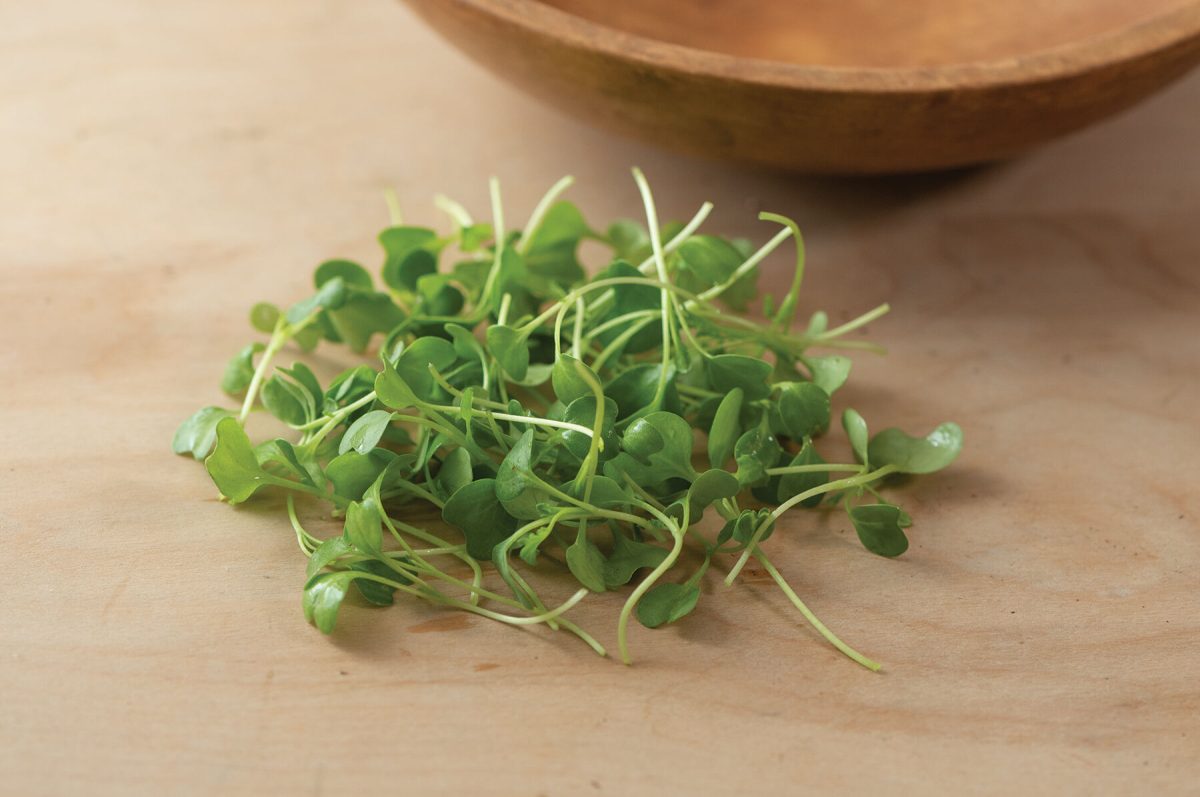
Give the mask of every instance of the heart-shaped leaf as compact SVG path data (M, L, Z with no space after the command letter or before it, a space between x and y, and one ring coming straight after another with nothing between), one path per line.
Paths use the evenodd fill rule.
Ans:
M518 520L508 513L496 495L496 479L483 478L463 486L452 495L443 508L442 517L449 524L460 530L465 537L468 555L480 560L490 560L495 547L513 533L518 528Z
M895 557L905 552L908 547L908 540L901 527L901 520L907 517L900 508L890 504L871 504L856 506L849 510L849 515L863 546L872 552L885 557Z
M700 591L698 587L690 584L662 583L654 586L645 593L637 604L636 613L639 622L647 628L656 628L678 620L690 613L698 602Z
M359 417L347 430L340 441L338 450L340 455L352 450L364 455L376 447L395 414L387 410L372 410Z
M519 381L524 379L529 365L529 349L526 343L526 338L516 330L507 326L493 325L487 328L486 337L488 349L508 375L514 380Z
M896 428L888 428L878 433L871 439L868 449L870 460L874 466L894 465L900 473L919 474L931 473L946 467L956 459L962 448L963 436L961 428L952 421L940 425L924 438L913 437Z

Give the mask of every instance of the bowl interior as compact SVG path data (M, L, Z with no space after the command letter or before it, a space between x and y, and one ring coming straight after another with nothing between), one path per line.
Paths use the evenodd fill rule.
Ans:
M1194 0L1004 0L998 3L975 0L538 0L546 4L606 26L647 38L736 56L812 65L868 67L905 67L962 64L1021 56L1119 30L1190 3Z

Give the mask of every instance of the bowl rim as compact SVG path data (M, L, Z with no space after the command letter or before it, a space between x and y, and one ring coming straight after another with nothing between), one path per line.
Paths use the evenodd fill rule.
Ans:
M1192 0L1117 30L1022 55L953 65L880 67L809 65L738 56L661 41L613 28L553 7L540 0L452 0L457 4L537 35L550 36L579 49L639 65L745 83L797 89L835 92L914 93L949 90L974 90L1045 82L1090 72L1098 68L1134 60L1191 40L1200 41L1200 0Z

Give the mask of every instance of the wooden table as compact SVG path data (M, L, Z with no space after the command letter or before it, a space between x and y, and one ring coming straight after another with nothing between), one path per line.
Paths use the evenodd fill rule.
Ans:
M951 176L862 181L800 179L695 162L601 135L537 106L461 59L390 1L51 2L0 8L0 318L4 328L0 534L6 561L0 594L0 792L7 794L417 794L558 795L877 793L1194 793L1200 773L1200 74L1117 120L1013 163ZM594 219L637 214L630 164L644 166L668 215L687 216L703 198L716 200L713 229L764 239L759 208L798 217L811 245L805 308L845 318L886 299L896 310L871 330L892 354L860 358L846 398L876 424L922 429L951 417L965 427L968 447L956 467L895 493L917 519L909 554L893 562L864 553L841 517L790 525L772 541L775 558L817 612L847 639L888 666L874 676L823 645L761 576L725 590L714 577L694 618L674 628L634 634L638 664L629 670L549 631L524 633L421 606L346 610L332 639L305 625L298 604L303 565L289 530L270 506L225 507L200 467L168 452L173 427L196 407L221 400L216 385L225 359L251 337L244 312L258 298L288 301L305 293L312 264L334 254L378 262L373 235L387 221L380 191L394 185L411 220L436 221L428 199L441 190L484 212L487 174L497 173L517 217L563 172L578 175L574 195ZM588 602L579 617L611 643L615 595ZM782 280L787 254L768 263L771 280Z

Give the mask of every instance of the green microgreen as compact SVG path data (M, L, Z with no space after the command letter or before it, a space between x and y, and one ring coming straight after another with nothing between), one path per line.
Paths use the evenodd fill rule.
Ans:
M862 415L846 407L839 416L854 462L825 458L817 449L831 429L832 397L850 377L850 352L881 350L854 334L889 309L882 304L832 329L822 311L794 330L805 273L804 245L796 222L774 213L759 216L776 227L762 245L699 232L713 206L705 202L687 224L661 223L649 183L633 170L645 224L625 219L595 229L564 195L573 179L563 177L542 197L521 229L507 229L499 182L489 182L490 222L477 222L463 205L440 195L434 202L454 223L449 233L404 224L395 193L386 196L391 224L377 237L384 254L376 272L340 258L316 266L312 294L284 309L262 301L250 310L250 326L267 337L244 347L227 365L219 384L241 407L204 406L177 429L171 449L202 461L224 499L236 505L264 490L285 490L287 520L308 563L302 605L306 618L329 634L352 584L366 604L382 606L410 597L517 626L539 625L573 634L602 656L606 648L567 615L591 593L626 592L615 623L619 657L629 663L629 620L657 629L694 613L710 568L724 569L730 585L753 558L809 623L833 646L870 670L880 666L840 641L801 601L761 546L800 543L782 517L794 509L840 514L868 551L890 558L906 551L911 517L881 496L889 474L928 474L950 465L962 447L962 429L949 422L918 438L891 427L871 437ZM288 345L306 352L322 342L369 354L326 384L303 362L283 369L274 360ZM792 280L779 301L765 296L754 316L762 262L790 238L797 247ZM342 519L342 533L324 540L303 528L299 510L317 503ZM293 432L254 444L245 423L257 410L271 415ZM609 259L586 268L579 257L584 240L609 248ZM539 592L559 591L557 602Z

